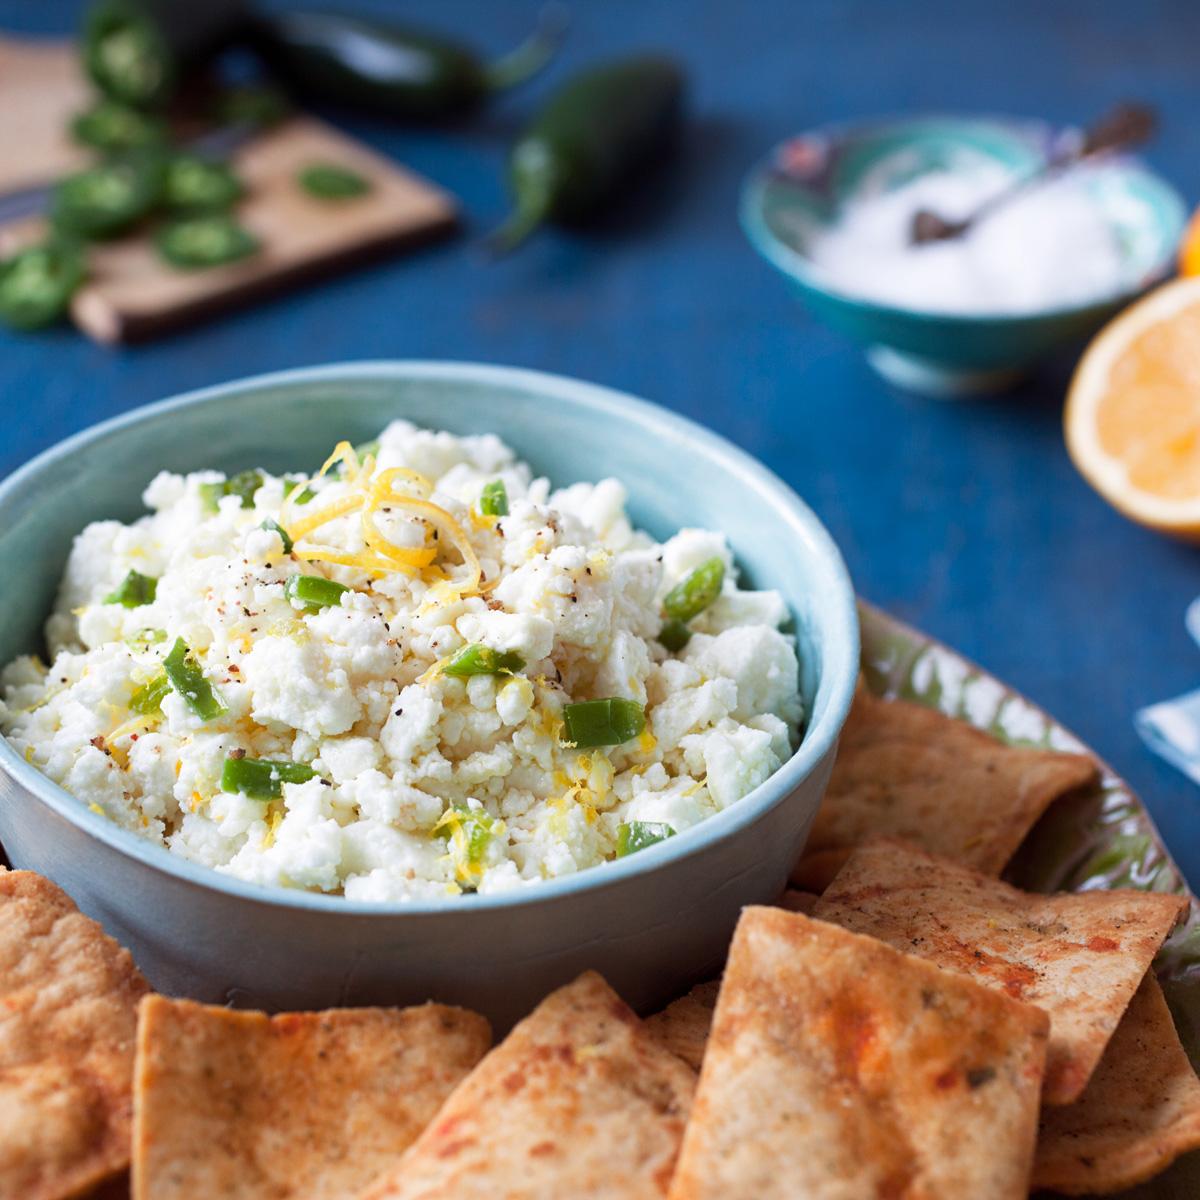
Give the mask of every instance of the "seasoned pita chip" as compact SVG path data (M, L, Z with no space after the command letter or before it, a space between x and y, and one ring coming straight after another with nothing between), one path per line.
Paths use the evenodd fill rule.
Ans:
M485 1053L491 1041L489 1024L478 1014L434 1004L404 1009L356 1009L268 1016L152 996L142 1003L139 1022L132 1182L134 1200L193 1200L202 1196L229 1200L338 1200L356 1193L402 1154L452 1091Z
M137 1001L149 990L127 952L105 935L98 924L81 914L67 895L46 879L27 871L0 872L0 1196L34 1200L60 1200L82 1194L128 1166Z
M991 875L999 875L1037 820L1056 798L1097 778L1094 761L1082 755L1005 745L969 725L917 704L876 699L861 686L840 740L835 769L803 854L791 877L795 886L818 892L824 890L854 847L875 835L901 837L934 853Z
M659 1200L664 1196L674 1167L695 1084L694 1071L659 1044L600 976L590 971L544 1000L480 1065L447 1102L432 1123L386 1178L368 1192L364 1200L442 1200L446 1198L587 1197L591 1200Z
M1155 1176L1183 1153L1200 1148L1200 1084L1180 1041L1161 990L1152 973L1146 974L1080 1100L1069 1106L1044 1110L1032 1174L1035 1186L1070 1195L1095 1195L1121 1191Z
M1157 951L1188 903L1183 897L1135 891L1104 891L1048 895L1027 893L894 840L878 840L857 850L815 907L814 916L876 938L1048 1011L1052 1021L1043 1103L1056 1105L1069 1104L1080 1097L1121 1017Z
M648 1018L645 1023L647 1030L665 1046L698 1071L701 1065L721 982L716 980L697 985L662 1011Z
M796 1200L892 1200L899 1197L969 1197L973 1200L1025 1200L1032 1158L1048 1023L1045 1014L875 941L777 908L747 908L737 928L670 1200Z

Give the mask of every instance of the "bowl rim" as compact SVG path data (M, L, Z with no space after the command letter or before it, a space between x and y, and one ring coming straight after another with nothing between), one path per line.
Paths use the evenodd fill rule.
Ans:
M376 917L415 916L444 917L451 913L547 904L574 894L608 888L692 856L750 826L798 788L837 741L853 697L859 669L860 642L855 592L841 553L820 519L786 483L735 444L684 416L617 390L556 374L523 368L446 360L366 360L297 368L245 377L154 402L90 426L46 449L0 482L0 521L8 504L18 500L28 484L88 444L163 416L249 391L355 379L449 380L521 388L560 399L607 418L633 415L668 437L701 445L753 492L779 509L824 565L827 577L821 584L831 615L822 644L822 666L816 693L824 692L824 711L807 729L798 750L778 770L739 801L679 835L630 856L525 887L432 900L355 901L337 895L273 887L245 881L180 857L97 814L18 755L6 737L0 735L0 769L36 800L110 848L178 881L248 902L299 910Z
M778 142L748 170L741 184L738 211L739 225L757 252L778 270L806 290L831 299L861 315L907 321L915 324L981 328L1013 327L1093 316L1123 304L1169 276L1176 261L1173 248L1134 284L1093 301L1021 312L967 314L905 307L898 304L873 301L836 286L808 256L783 241L768 224L763 212L763 199L779 150L790 142L803 138L830 140L869 133L884 133L936 125L966 127L985 126L1026 136L1061 133L1078 128L1037 119L993 114L969 115L935 112L906 116L880 116L832 122L806 129ZM1139 156L1126 153L1110 159L1150 181L1173 204L1178 228L1172 243L1178 243L1188 219L1188 209L1180 190Z

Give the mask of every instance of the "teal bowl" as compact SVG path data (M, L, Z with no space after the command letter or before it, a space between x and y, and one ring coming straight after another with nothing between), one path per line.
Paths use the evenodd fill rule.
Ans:
M660 537L691 524L724 530L749 581L781 590L794 616L808 724L797 754L757 790L701 825L628 858L512 892L401 904L350 902L335 896L266 889L201 868L110 824L44 777L0 738L0 838L13 865L48 875L126 946L156 988L206 1001L275 1010L438 1000L471 1006L503 1029L549 991L586 968L597 968L635 1006L645 1011L717 970L742 905L775 900L801 847L824 790L858 671L858 631L853 590L839 552L818 520L794 493L750 457L710 432L655 406L585 383L523 370L468 364L396 362L331 366L266 376L190 393L99 425L48 450L0 485L0 574L10 582L0 614L0 662L37 649L72 539L85 523L100 518L133 519L143 511L139 494L157 471L261 466L280 473L320 459L337 440L364 441L395 416L461 434L495 431L541 472L561 483L616 475L628 486L633 521Z
M871 362L891 383L928 394L951 396L996 390L1009 385L1059 346L1087 336L1141 291L1170 273L1188 212L1175 189L1131 157L1115 158L1088 188L1113 227L1132 282L1124 290L1090 304L1009 315L959 315L920 311L872 301L841 290L809 256L814 238L838 219L844 205L870 188L874 193L889 191L924 173L966 161L997 164L1017 177L1036 168L1071 130L1056 130L1042 123L1004 119L931 117L889 120L814 130L780 144L744 181L740 207L741 224L754 247L791 281L813 313L864 346Z

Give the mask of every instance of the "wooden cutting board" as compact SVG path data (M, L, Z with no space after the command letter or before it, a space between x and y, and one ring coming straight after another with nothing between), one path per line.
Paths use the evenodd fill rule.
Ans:
M43 183L86 164L88 154L70 139L67 127L71 117L89 103L90 91L73 47L69 43L0 37L0 194Z
M300 115L250 141L233 155L233 165L247 186L247 197L238 207L238 218L263 241L262 251L240 262L206 270L182 271L162 263L145 231L89 248L90 280L76 295L71 314L77 325L96 340L109 343L141 340L307 280L450 231L457 223L457 205L447 193L327 124ZM87 161L61 132L70 115L88 102L74 53L67 45L0 39L0 194L52 178ZM314 163L338 164L360 173L372 183L364 196L338 201L314 199L296 183L297 172ZM41 217L0 226L0 254L40 238L46 230Z

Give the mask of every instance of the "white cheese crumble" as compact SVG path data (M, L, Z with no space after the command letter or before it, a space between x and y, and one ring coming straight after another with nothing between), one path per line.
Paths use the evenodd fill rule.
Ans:
M261 473L228 493L220 473L159 474L143 494L150 514L130 524L94 521L76 538L46 634L52 665L22 656L3 670L0 730L26 759L89 807L184 858L255 883L385 902L497 891L595 866L617 856L623 826L646 822L679 833L746 796L792 754L802 714L794 639L779 630L788 613L778 593L738 590L730 549L721 533L686 528L661 545L631 527L620 482L578 483L555 492L495 436L457 437L396 420L385 429L370 460L347 462L311 483L312 497L299 504L300 485ZM568 744L562 716L566 704L604 697L643 707L646 730L622 744L586 749ZM673 654L658 642L666 593L714 557L726 564L720 595L690 621L691 639ZM306 765L312 777L277 783L274 796L221 788L226 763L243 759ZM224 711L206 715L163 675L164 660L180 640ZM521 665L465 678L446 673L447 664L468 645L484 647ZM284 593L296 575L316 576L347 588L324 607L306 608ZM110 600L132 570L156 582L152 601L130 606ZM508 515L483 515L481 492L499 479L507 492ZM165 690L158 711L138 699L157 679ZM274 525L298 532L291 554ZM312 519L340 505L341 516L315 526ZM372 501L373 541L362 512Z

